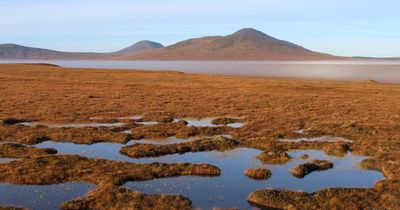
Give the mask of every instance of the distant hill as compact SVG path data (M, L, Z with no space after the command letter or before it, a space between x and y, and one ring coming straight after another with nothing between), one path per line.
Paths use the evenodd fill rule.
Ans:
M54 59L76 60L80 59L117 60L328 60L353 59L348 57L340 57L312 51L303 47L287 41L277 39L257 30L250 28L245 28L226 36L212 36L187 40L165 47L162 44L146 40L138 42L131 46L115 52L105 53L64 52L37 48L28 47L12 44L6 44L0 45L0 59L18 59L22 60L27 59L47 60Z
M120 54L131 54L140 53L156 49L164 48L164 46L162 44L155 42L147 40L142 40L144 41L140 41L128 47L118 51L117 51L113 53Z
M138 42L131 46L115 52L107 53L93 53L71 52L65 52L45 49L29 47L13 44L0 44L0 59L26 60L40 60L63 59L67 60L78 59L113 59L121 55L140 53L149 51L155 49L163 48L164 46L159 43L145 40Z
M154 59L157 60L329 60L336 60L341 58L332 55L315 52L287 41L277 39L254 29L246 28L227 36L213 36L186 40L161 49L155 50L148 52L133 55L129 54L120 57L117 59L137 60L143 59L150 60Z
M14 44L2 44L0 47L0 59L18 59L22 60L29 59L35 59L39 60L44 59L46 60L51 59L101 59L104 55L100 53L84 53L64 52L45 49L37 48L22 46Z

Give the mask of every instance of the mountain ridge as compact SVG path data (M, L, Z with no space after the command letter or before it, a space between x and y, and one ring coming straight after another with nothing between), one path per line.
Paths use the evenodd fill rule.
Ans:
M130 60L318 60L331 59L336 60L342 58L336 56L312 51L303 47L287 41L277 39L262 32L251 28L245 28L226 36L210 36L190 39L179 42L161 49L134 55L125 55L120 57L119 59Z
M118 56L128 54L132 54L150 51L156 49L164 47L162 44L155 42L147 40L137 42L129 47L113 52L107 53L81 52L66 52L48 49L33 47L29 47L16 44L8 43L4 44L0 44L0 59L8 59L12 60L14 59L29 60L36 59L40 60L61 59L78 59L76 60L85 59L111 59Z
M31 59L44 60L58 59L73 60L87 59L100 60L331 60L352 59L349 57L342 57L313 51L288 41L278 39L252 28L245 28L225 36L209 36L184 40L165 47L159 43L147 40L140 41L126 48L114 52L104 53L64 52L60 51L29 47L12 44L6 44L0 45L0 59L14 59L27 60Z
M9 43L7 44L0 44L0 59L38 59L38 60L42 59L46 60L51 59L83 59L100 57L104 54L100 53L95 53L73 52L66 52L53 50L34 47L30 47L14 44Z

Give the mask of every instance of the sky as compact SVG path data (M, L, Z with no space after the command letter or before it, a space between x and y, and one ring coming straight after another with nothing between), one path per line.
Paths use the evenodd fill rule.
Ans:
M150 40L169 45L190 38L214 35L227 35L243 28L252 27L274 37L292 42L313 50L337 55L352 56L400 57L400 1L394 0L262 0L139 0L0 0L0 43L13 43L22 45L66 51L99 52L107 52L119 50L141 40Z

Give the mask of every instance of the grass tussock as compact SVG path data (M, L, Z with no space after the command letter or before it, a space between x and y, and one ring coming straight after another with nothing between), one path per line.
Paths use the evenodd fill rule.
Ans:
M52 148L37 148L24 145L15 143L2 143L4 144L0 144L0 158L28 158L36 156L40 156L53 155L57 153L57 150L56 150Z
M300 178L302 178L311 173L314 171L318 171L327 170L333 168L333 163L329 161L325 160L314 160L303 164L301 164L291 169L290 170L290 174L291 172L293 176Z
M204 176L217 176L221 173L218 167L207 164L193 164L187 163L165 164L161 163L143 164L139 164L99 159L90 159L75 155L60 155L58 156L44 156L24 158L18 161L14 161L4 164L0 164L0 182L6 182L18 184L34 184L38 185L49 184L54 184L68 182L87 182L99 185L111 184L120 185L128 181L135 181L148 180L157 178L179 176L185 175Z
M256 168L254 169L248 169L244 171L244 174L249 177L256 180L265 180L271 177L272 173L270 170L263 168Z
M171 154L182 154L188 152L192 152L211 151L215 150L222 151L232 149L238 146L240 144L235 140L221 136L215 136L215 137L196 140L188 142L172 144L165 145L147 144L135 144L127 146L122 147L120 151L121 153L130 157L136 158L149 157L154 157L166 155Z
M257 160L258 158L262 163L267 164L284 164L291 160L292 159L285 151L281 151L277 150L279 151L271 151L263 152L257 156Z
M399 188L400 181L388 181L384 180L377 183L374 189L342 188L325 189L309 194L304 192L300 192L284 190L258 190L250 194L247 199L250 203L261 208L294 209L397 209L400 204L398 197L400 195Z
M133 128L130 136L134 139L159 139L161 140L172 136L176 136L178 138L182 138L182 139L191 137L196 136L212 136L221 134L225 134L234 132L234 129L226 126L212 127L201 127L187 126L187 121L178 121L180 122L169 123L165 123L149 126L138 126Z
M184 197L180 195L151 195L145 194L138 192L134 192L124 188L121 188L110 185L111 186L105 186L94 190L90 192L84 197L67 202L62 205L61 209L65 210L74 209L96 209L100 210L117 209L136 209L141 210L164 209L172 209L187 210L192 209L191 202L189 199Z

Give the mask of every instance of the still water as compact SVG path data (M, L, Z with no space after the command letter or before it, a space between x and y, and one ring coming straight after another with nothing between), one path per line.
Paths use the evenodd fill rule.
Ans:
M249 193L258 189L273 188L281 188L293 190L303 190L307 192L312 192L321 189L332 187L357 187L366 188L373 187L375 182L384 178L380 172L368 170L362 170L358 168L358 163L368 157L355 155L349 153L343 157L335 157L326 155L324 152L316 150L300 150L288 152L294 158L285 165L272 165L262 164L256 157L262 151L249 148L239 148L229 151L222 152L216 151L179 154L168 155L160 157L135 159L126 156L119 153L120 148L125 145L114 143L99 143L91 145L82 145L70 143L60 143L48 141L37 145L37 147L51 147L57 149L60 154L77 154L91 158L99 158L137 163L150 163L154 162L173 163L180 162L203 163L208 163L217 166L221 169L221 176L208 178L204 177L184 176L180 177L156 179L155 180L136 182L129 182L122 186L130 189L147 193L170 194L180 194L185 196L192 200L194 208L209 209L215 207L232 208L232 207L248 209L252 207L247 203L246 198ZM294 177L289 173L289 169L303 163L314 159L320 159L332 161L334 164L334 168L326 171L314 172L301 179ZM250 179L243 174L244 170L256 167L269 168L272 172L272 176L269 180L258 181ZM166 141L172 143L179 143L185 140L172 137ZM152 140L144 141L132 141L127 144L140 143L152 143ZM303 160L299 156L303 154L309 154L309 160ZM153 140L154 144L160 140Z
M75 182L76 183L70 182L67 183L51 185L16 185L4 183L0 183L0 206L5 206L22 207L35 210L48 210L59 209L62 203L69 201L82 196L92 189L94 189L96 186L92 184Z

